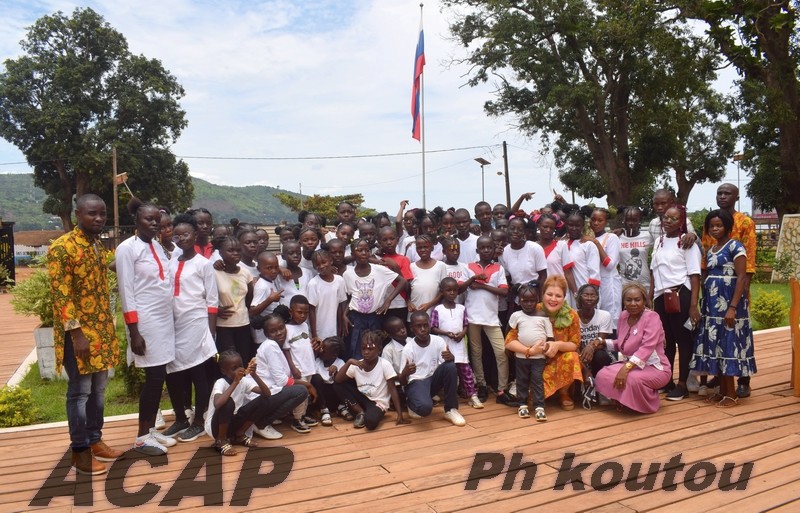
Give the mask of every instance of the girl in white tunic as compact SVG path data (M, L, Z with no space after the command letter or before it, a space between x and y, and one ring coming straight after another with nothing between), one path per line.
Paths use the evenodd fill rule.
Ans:
M609 213L604 209L595 209L590 219L590 227L593 235L586 235L583 240L593 243L598 251L600 259L600 308L610 313L612 317L612 325L616 326L620 315L621 307L621 279L618 271L620 243L618 236L605 230Z
M176 444L174 440L162 436L153 429L166 374L166 365L175 358L175 337L172 313L172 291L168 268L168 260L160 244L155 239L159 231L161 214L156 206L133 198L128 205L128 209L135 219L137 234L118 245L116 253L116 264L121 302L128 335L128 362L145 370L145 382L140 395L139 412L139 427L134 449L146 455L161 455L167 452L166 447Z
M582 241L585 219L581 211L576 211L569 214L567 221L567 247L574 265L572 269L575 283L579 290L584 285L589 284L599 287L601 283L600 276L600 262L599 253L594 244ZM574 296L568 297L570 305L575 309L576 301Z
M213 375L214 359L216 348L212 334L216 329L216 319L218 303L218 296L215 272L209 260L195 252L194 248L197 230L194 218L186 213L176 217L173 230L175 242L182 251L181 256L170 261L169 267L172 284L173 314L175 325L175 359L167 365L167 387L175 414L175 423L164 432L164 436L175 436L180 441L186 442L194 440L204 433L204 416L210 397L209 375ZM192 405L185 402L191 398L192 384L196 394L196 408L192 425L184 412Z

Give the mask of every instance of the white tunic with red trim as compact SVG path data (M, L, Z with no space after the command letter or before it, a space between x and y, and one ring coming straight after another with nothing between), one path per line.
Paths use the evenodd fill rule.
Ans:
M212 264L202 255L196 254L192 259L184 260L174 259L170 261L169 270L172 283L172 306L175 328L175 359L167 365L167 372L172 373L191 368L204 362L216 354L216 346L208 324L208 315L218 313L218 294L215 274Z
M175 358L175 336L172 309L172 290L167 257L158 241L147 243L135 236L121 242L116 251L116 265L121 303L126 324L137 323L139 332L145 340L146 350L144 355L135 355L128 344L127 355L129 364L135 363L140 369L170 363ZM127 338L130 342L130 332Z
M616 326L621 312L621 279L617 268L619 261L620 242L618 236L611 232L607 232L596 238L606 253L607 257L605 261L601 262L600 271L601 282L599 304L600 309L608 311L612 317L613 326Z

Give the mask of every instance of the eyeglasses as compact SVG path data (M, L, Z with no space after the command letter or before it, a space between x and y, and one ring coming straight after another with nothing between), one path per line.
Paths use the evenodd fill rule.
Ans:
M666 216L665 215L663 219L666 220L673 222L679 222L681 218Z

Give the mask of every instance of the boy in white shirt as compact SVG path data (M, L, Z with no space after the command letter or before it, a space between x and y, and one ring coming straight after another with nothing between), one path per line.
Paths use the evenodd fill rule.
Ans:
M409 416L413 418L425 417L431 414L433 407L433 395L439 390L444 389L444 417L456 426L463 426L467 423L458 411L457 386L457 372L452 354L441 337L430 334L430 320L427 312L414 312L411 316L411 329L415 336L409 339L403 350L403 369L400 375L400 381L405 387Z

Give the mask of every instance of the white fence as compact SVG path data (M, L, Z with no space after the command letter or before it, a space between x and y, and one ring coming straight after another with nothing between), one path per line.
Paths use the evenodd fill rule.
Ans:
M44 255L47 253L49 246L30 246L18 244L15 244L14 251L15 264L23 264L29 262L34 257Z

